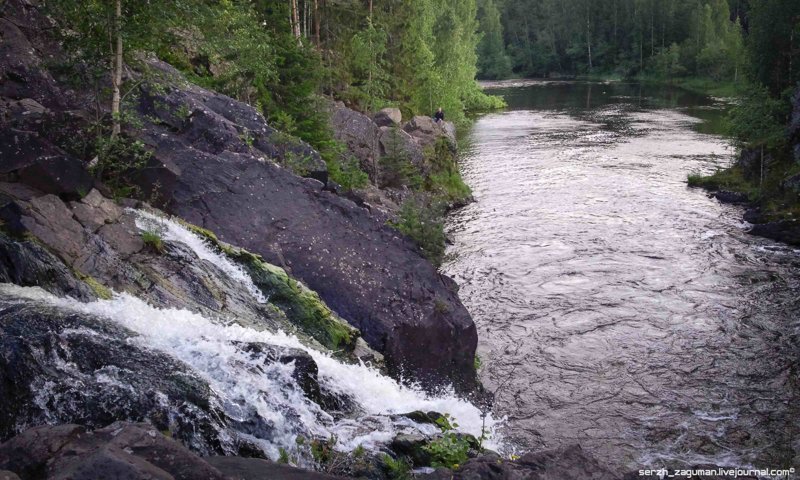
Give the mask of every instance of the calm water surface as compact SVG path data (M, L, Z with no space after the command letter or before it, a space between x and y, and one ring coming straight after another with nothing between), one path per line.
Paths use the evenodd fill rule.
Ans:
M491 92L507 98L509 110L484 116L475 123L461 168L478 201L450 216L448 229L454 241L443 269L461 284L460 295L479 327L483 382L496 394L495 411L508 416L505 438L523 450L578 443L612 466L630 470L650 466L714 463L722 465L800 466L800 401L796 363L800 355L800 252L745 233L740 208L721 204L700 191L686 187L689 172L707 173L731 163L734 152L725 138L715 134L725 106L712 99L673 89L624 84L529 82L514 86L499 84Z

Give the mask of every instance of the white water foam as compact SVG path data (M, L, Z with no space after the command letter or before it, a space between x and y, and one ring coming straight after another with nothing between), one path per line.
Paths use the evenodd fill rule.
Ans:
M418 390L403 386L368 366L345 364L323 353L307 347L295 337L279 332L260 331L235 324L221 324L188 310L156 308L129 294L115 294L113 299L85 303L69 298L58 298L37 287L21 287L10 284L0 284L0 293L21 299L41 302L64 309L106 318L139 334L133 341L143 347L167 354L185 363L207 382L222 402L226 414L232 419L252 423L254 418L265 427L250 433L273 459L277 459L281 448L291 451L296 450L296 437L337 437L336 448L345 451L361 446L370 449L390 440L399 432L412 429L431 434L431 426L419 426L408 420L393 420L388 415L418 410L450 413L460 426L458 430L479 436L484 425L491 438L486 443L488 448L502 450L496 431L499 423L489 415L484 420L478 408L450 393L432 397ZM319 382L324 389L349 396L355 400L365 414L359 418L337 420L305 397L292 377L293 364L285 365L279 362L266 365L241 349L237 344L255 342L305 350L313 357L319 368Z
M177 222L142 210L127 209L136 215L136 225L142 232L152 232L158 234L163 240L181 243L193 250L198 257L215 265L232 279L240 283L261 303L267 303L268 300L254 283L248 273L240 266L236 264L223 254L217 252L209 246L208 241Z

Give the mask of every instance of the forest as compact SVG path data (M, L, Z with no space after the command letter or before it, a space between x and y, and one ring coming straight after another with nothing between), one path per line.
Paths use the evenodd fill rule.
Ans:
M483 78L570 76L590 74L616 78L647 77L672 78L689 76L706 78L718 82L739 82L748 68L746 47L748 36L751 50L760 54L751 58L769 65L775 61L769 55L779 55L788 76L774 80L788 86L797 76L791 69L792 58L798 56L798 4L789 0L756 2L745 0L614 0L561 2L553 0L480 0L479 5L481 32L479 71Z
M76 79L88 73L101 85L111 66L115 87L113 120L125 122L125 91L135 90L136 85L122 85L123 69L136 65L142 52L151 52L181 70L191 81L256 106L275 128L309 142L328 162L333 176L346 186L363 182L363 176L353 165L339 165L339 147L332 140L327 117L321 104L323 98L341 100L358 111L374 111L387 106L399 106L405 115L428 114L443 106L450 120L461 121L467 112L500 107L503 101L483 94L475 81L478 40L477 7L474 0L373 1L291 0L156 0L152 1L52 0L46 3L50 13L64 25L63 44L74 57L60 67L65 70L81 69L73 73Z

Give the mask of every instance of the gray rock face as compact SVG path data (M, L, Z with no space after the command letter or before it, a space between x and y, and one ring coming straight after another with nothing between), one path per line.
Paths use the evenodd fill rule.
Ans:
M330 112L331 125L336 139L346 145L347 149L359 162L362 169L369 174L371 181L376 178L378 170L378 162L380 155L380 148L379 143L380 131L377 124L368 116L345 107L343 103L337 102L330 105Z
M436 122L431 118L427 116L415 116L408 122L403 127L405 131L415 138L418 143L423 149L433 147L440 138L444 138L453 152L457 147L455 126L450 122Z
M380 128L380 136L379 138L381 157L394 156L398 156L407 159L423 175L427 173L429 169L423 150L413 137L405 131L397 127L388 127L384 126Z
M374 122L380 127L385 127L399 126L402 121L402 116L401 112L399 108L385 108L377 112L373 117Z

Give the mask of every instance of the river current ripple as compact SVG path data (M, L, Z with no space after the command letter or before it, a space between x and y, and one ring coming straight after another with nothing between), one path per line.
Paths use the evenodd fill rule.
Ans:
M507 416L505 438L523 451L578 443L609 465L622 469L705 464L768 467L800 465L800 407L797 364L800 353L800 251L747 234L740 207L721 204L704 192L685 186L689 172L710 172L733 161L734 152L724 137L700 132L692 108L718 108L712 99L665 101L663 92L645 93L621 86L596 85L584 104L586 84L545 84L505 90L511 109L477 119L460 166L478 201L450 215L447 228L453 240L443 270L461 284L460 295L479 327L482 382L496 394L495 414Z

